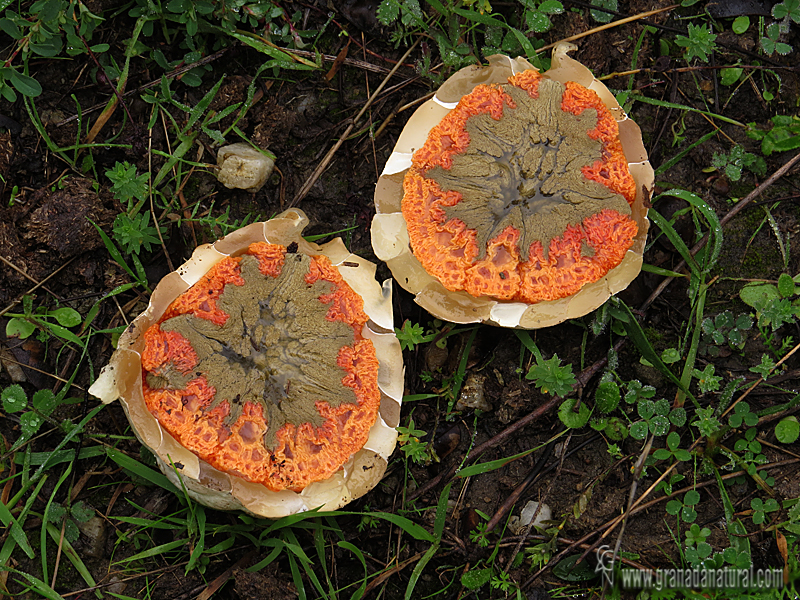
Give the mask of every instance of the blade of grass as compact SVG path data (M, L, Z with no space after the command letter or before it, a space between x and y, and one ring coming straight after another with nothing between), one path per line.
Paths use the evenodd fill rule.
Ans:
M453 412L453 408L458 397L465 378L466 371L466 367L472 346L479 328L475 327L472 331L462 351L462 354L456 371L453 378L453 386L451 390L447 411L448 417Z
M638 94L632 94L630 98L637 101L665 108L669 108L691 112L699 113L739 127L746 128L746 125L730 118L714 113L694 108L689 106L648 97Z
M324 598L326 594L322 585L313 569L314 564L307 555L297 539L293 530L289 529L285 529L282 533L287 541L286 547L290 552L289 557L293 556L300 561L307 576L319 594Z
M644 263L642 266L642 271L651 273L665 277L682 278L688 277L686 274L680 273L659 267L658 267Z
M81 328L81 332L85 331L89 325L93 322L99 312L100 306L103 301L109 298L129 290L138 285L138 282L132 282L117 286L110 292L102 296L89 310L85 318Z
M118 560L115 564L123 564L132 562L161 555L186 545L190 542L189 538L181 538L183 539L176 540L147 549L132 556Z
M29 464L32 466L38 466L47 463L49 469L50 468L61 463L73 461L75 454L75 449L70 449L66 450L61 450L57 452L31 452ZM81 449L78 455L78 460L82 459L93 458L105 454L105 448L101 446L89 446ZM18 464L23 464L23 458L17 454L14 461Z
M405 594L405 600L410 600L415 596L413 595L415 586L425 567L438 550L440 545L446 519L450 488L452 484L448 483L442 491L439 498L434 525L433 542L426 552L415 567L410 577L409 581Z
M368 572L364 555L357 547L349 542L344 541L340 541L336 544L341 548L348 550L353 553L362 565L364 573L362 580L361 586L355 591L351 597L351 600L359 600L364 594L367 584Z
M735 510L733 505L718 469L714 468L715 475L725 514L725 521L727 524L727 532L729 541L732 547L736 548L737 554L744 552L750 553L750 545L746 530L739 520L735 517Z
M18 570L8 567L4 565L0 565L0 570L7 571L23 578L30 584L31 588L44 597L50 600L63 600L65 599L47 584L39 579L33 576Z
M688 248L668 220L652 208L648 210L648 217L667 237L676 249L681 255L692 272L692 276L700 277L700 270L694 258L691 254Z
M100 227L90 219L86 219L95 227L112 259L122 268L135 280L145 288L148 293L152 293L147 284L147 279L143 280L136 274L129 267L114 243Z
M644 358L647 360L685 393L697 407L698 403L691 393L668 367L663 362L652 346L638 321L628 306L617 298L612 298L614 306L622 310L622 314L616 317L621 321L628 335Z
M255 34L240 30L233 32L224 32L228 35L264 54L268 55L276 61L278 67L282 69L307 70L312 70L320 68L317 64L294 54L281 50L271 42Z
M194 518L190 521L194 524L190 530L190 534L197 537L196 541L185 570L186 576L198 564L205 549L206 519L206 515L203 506L199 504L191 503L190 505Z
M138 476L143 478L157 486L161 487L181 497L180 491L169 481L165 475L150 468L133 459L121 452L113 448L106 448L106 453L114 462Z
M692 193L686 190L678 189L671 189L659 195L658 198L665 196L671 196L679 198L685 201L699 210L705 219L709 228L709 234L713 241L711 254L711 258L706 261L705 271L709 272L717 262L722 246L723 240L722 227L719 219L714 211L703 199Z
M284 550L284 545L282 540L274 539L272 540L267 540L267 542L272 542L272 544L266 544L262 545L262 548L267 547L270 545L275 545L274 549L263 559L245 570L249 573L256 572L264 568L273 562Z
M700 335L702 330L701 325L704 315L704 307L708 286L702 283L699 287L697 298L694 308L695 312L695 323L692 334L692 339L687 353L681 378L682 389L678 391L675 402L675 407L681 407L684 405L686 394L683 390L688 390L690 386L700 340ZM698 402L694 401L695 407L700 408Z
M289 562L292 578L296 591L299 600L307 600L305 589L301 575L297 565L297 560L292 553L287 553L287 557Z
M35 555L33 550L28 540L24 531L17 521L13 516L5 504L0 503L0 520L6 527L10 527L10 534L14 541L25 553L30 559L34 559Z
M49 523L49 517L50 509L57 493L63 483L72 472L72 463L70 463L61 475L52 492L49 497L42 516L42 526L40 532L40 548L42 564L42 572L44 580L49 580L49 576L47 558L47 546L46 542L47 536L47 531L45 526ZM40 483L46 480L46 475L40 479ZM35 496L35 492L31 496Z
M24 507L17 520L21 528L24 527L25 520L28 512L37 498L39 493L47 478L46 476L41 478L33 492L28 498ZM17 541L15 535L9 535L6 539L0 552L0 565L6 565L17 545Z
M68 540L61 536L61 530L49 523L46 525L48 534L57 544L61 543L62 547L62 551L67 557L89 587L95 588L97 584L86 566ZM99 589L95 589L95 595L102 600L103 596Z
M683 159L692 150L696 147L704 143L719 133L715 130L706 134L693 143L657 168L654 173L657 176L664 172L666 172Z
M466 467L457 473L456 477L464 478L487 473L501 468L513 461L528 455L547 444L543 444L524 451L515 455L495 460L477 464Z
M318 560L318 568L321 567L324 577L324 578L328 585L328 597L332 598L336 598L336 591L330 578L325 552L325 545L324 532L322 527L318 527L314 529L313 538Z

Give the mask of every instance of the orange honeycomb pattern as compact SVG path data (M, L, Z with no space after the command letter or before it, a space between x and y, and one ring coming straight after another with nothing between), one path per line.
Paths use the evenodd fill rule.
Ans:
M381 395L377 384L378 362L373 344L362 336L361 331L368 318L364 312L362 299L342 278L337 270L325 256L314 256L305 280L308 285L322 279L333 284L333 291L319 297L320 302L329 306L326 319L341 321L353 328L355 342L338 350L337 364L345 373L342 384L353 389L358 403L347 403L334 407L320 401L314 405L325 421L321 427L304 424L298 427L288 424L278 430L276 447L271 451L263 445L263 437L268 427L262 405L246 402L237 421L229 427L225 423L231 407L226 399L211 409L215 391L201 375L190 380L184 389L151 389L144 380L144 397L148 409L177 441L216 468L263 485L272 491L289 490L300 491L311 483L329 478L367 441L370 429L377 418ZM142 367L145 375L169 363L183 373L189 373L197 363L197 356L187 340L177 333L161 331L159 324L170 317L189 314L222 325L229 317L215 305L225 285L245 285L239 269L240 258L229 257L217 264L196 284L172 303L162 318L145 332L145 348L142 354ZM260 271L268 278L281 274L286 250L283 246L262 243L251 245L247 253L258 257Z

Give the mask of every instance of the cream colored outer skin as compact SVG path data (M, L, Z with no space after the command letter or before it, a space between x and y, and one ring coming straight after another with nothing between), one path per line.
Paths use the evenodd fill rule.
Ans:
M401 347L393 332L391 281L387 279L382 286L375 280L375 265L349 252L339 238L321 246L307 242L300 236L309 219L300 210L292 209L267 222L251 224L215 242L198 247L189 261L163 279L154 290L148 308L136 318L120 337L117 350L88 391L106 403L119 399L139 440L156 455L162 471L179 490L183 484L192 498L205 505L222 510L242 510L259 517L278 518L316 508L335 510L368 492L381 480L396 442L403 388L403 371ZM144 346L143 333L161 317L171 302L195 283L213 266L227 256L242 254L251 243L266 242L287 246L296 241L300 252L311 255L325 255L337 266L343 278L364 299L364 310L371 320L363 327L362 334L373 341L380 365L378 377L381 394L380 412L364 447L353 455L341 469L327 480L311 484L298 494L291 491L273 492L263 486L217 470L182 446L164 429L147 409L143 398L141 356Z
M551 68L542 76L560 82L574 81L596 92L618 122L621 142L637 187L637 195L632 207L632 218L637 222L638 232L631 247L621 263L598 281L586 285L576 294L562 299L531 304L498 301L485 297L475 297L465 292L450 292L434 277L426 272L411 250L406 223L401 211L403 192L403 179L410 166L413 153L424 144L430 131L456 106L461 97L469 93L479 84L506 83L509 76L534 67L525 59L496 55L488 58L489 65L484 67L468 67L459 71L446 81L433 98L424 103L412 116L403 130L377 184L375 195L376 215L373 220L371 233L373 248L377 257L386 262L400 285L415 295L415 301L437 318L457 323L483 322L504 327L534 329L555 325L568 319L580 317L598 308L612 295L626 288L640 271L649 223L646 205L652 192L654 177L641 137L640 129L624 112L611 92L582 64L566 55L577 47L568 43L560 43L554 48Z
M274 169L274 160L245 143L236 143L219 148L217 152L217 163L218 167L217 176L218 180L228 188L244 189L253 192L258 191L264 184Z

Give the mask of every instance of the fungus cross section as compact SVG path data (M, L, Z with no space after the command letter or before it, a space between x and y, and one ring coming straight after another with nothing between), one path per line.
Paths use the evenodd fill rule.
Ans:
M173 437L214 467L278 491L284 489L301 490L310 483L328 478L366 442L380 404L377 374L378 363L372 343L360 335L366 320L361 299L343 280L327 258L288 253L283 246L255 243L243 257L224 259L187 292L175 300L160 321L145 333L146 348L142 354L145 400L150 411Z
M416 152L404 182L403 214L407 222L412 249L424 267L451 291L466 290L469 294L530 303L561 298L576 293L585 284L599 279L620 263L639 229L629 215L636 192L619 140L617 123L595 93L575 83L562 84L527 70L500 86L477 85L430 133L424 146Z

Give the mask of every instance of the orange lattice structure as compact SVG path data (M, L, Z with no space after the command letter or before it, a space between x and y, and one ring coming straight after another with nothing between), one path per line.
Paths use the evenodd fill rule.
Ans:
M287 490L300 491L313 482L326 480L365 444L380 407L381 393L377 385L378 362L372 342L361 335L367 319L361 297L350 288L326 256L312 256L303 279L307 287L323 281L330 291L317 296L325 320L345 324L352 332L352 342L339 347L334 365L316 365L320 369L339 369L341 386L352 391L355 400L333 405L320 399L305 409L315 411L318 424L285 422L273 435L274 444L269 448L264 441L270 425L265 402L247 401L236 407L238 415L231 423L232 405L238 398L219 398L206 373L196 372L199 362L198 353L187 338L176 331L163 331L162 326L172 318L189 316L223 327L231 317L218 306L223 293L231 286L240 288L249 285L241 273L241 257L228 257L219 262L191 288L173 301L162 318L145 332L145 348L142 353L143 389L147 407L160 423L178 442L217 469L263 485L271 491ZM258 242L250 246L246 254L258 258L258 272L267 279L281 276L288 255L286 246ZM148 385L148 375L170 373L173 381L185 381L185 385ZM286 383L286 393L291 401L290 383ZM267 365L269 369L280 370L281 365ZM313 339L314 331L306 332Z
M451 169L455 158L467 152L470 146L469 120L481 114L498 122L517 105L511 96L512 88L524 89L530 98L538 99L543 76L536 70L527 70L508 78L508 85L478 85L431 130L424 145L414 153L411 166L404 178L402 208L414 254L428 273L434 276L448 291L465 291L473 296L528 303L561 299L576 293L586 284L599 280L620 263L637 235L638 227L630 215L607 208L568 224L560 235L543 242L535 241L524 248L520 247L522 235L518 228L509 225L494 233L484 244L479 243L480 235L466 220L449 216L447 211L465 201L461 192L444 188L429 175L434 171ZM636 200L636 187L620 142L618 123L596 93L574 82L567 82L563 87L560 110L577 118L588 110L596 111L595 125L584 134L599 144L599 158L580 168L584 177L623 197L629 206Z

